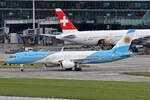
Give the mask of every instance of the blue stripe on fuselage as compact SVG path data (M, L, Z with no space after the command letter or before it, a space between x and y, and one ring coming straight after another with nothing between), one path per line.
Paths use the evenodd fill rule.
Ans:
M122 46L112 49L112 51L115 51L121 53L128 53L130 46L128 45L124 46Z
M49 55L50 54L55 53L55 51L50 51L46 52L22 52L10 55L13 56L17 57L15 58L9 58L5 61L8 63L13 64L23 64L32 63L41 59Z
M99 51L95 53L90 55L91 56L85 57L88 58L98 58L98 60L93 60L85 61L81 62L81 64L94 63L103 63L115 61L127 58L133 56L133 54L129 52L128 53L129 46L121 46L123 47L119 47L111 50L103 51ZM112 57L113 52L114 54Z

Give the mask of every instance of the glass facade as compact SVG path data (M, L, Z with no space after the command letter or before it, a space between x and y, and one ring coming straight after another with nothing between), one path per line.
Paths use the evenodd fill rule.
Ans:
M150 12L149 14L150 8L150 1L142 1L144 0L138 1L131 0L123 1L113 1L107 0L109 1L99 0L86 0L88 1L82 0L70 0L72 1L66 0L68 1L62 0L35 0L36 15L36 19L43 19L49 17L54 17L56 14L54 9L57 8L61 8L71 20L74 24L87 24L87 28L89 24L98 25L106 25L119 26L119 28L129 28L125 26L132 26L140 28L145 28L149 26L150 26ZM32 0L0 0L0 19L3 20L9 20L14 19L12 20L23 19L32 19Z

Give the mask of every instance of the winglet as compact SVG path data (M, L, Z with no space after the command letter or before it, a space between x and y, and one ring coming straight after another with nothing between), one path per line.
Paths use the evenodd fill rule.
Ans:
M62 29L63 33L67 33L68 31L71 32L77 31L76 27L75 27L64 13L60 8L57 8L56 11L60 24Z

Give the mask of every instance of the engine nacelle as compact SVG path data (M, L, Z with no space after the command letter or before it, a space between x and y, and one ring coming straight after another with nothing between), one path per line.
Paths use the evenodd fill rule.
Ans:
M62 67L66 69L69 68L73 68L75 65L75 63L70 61L62 61Z

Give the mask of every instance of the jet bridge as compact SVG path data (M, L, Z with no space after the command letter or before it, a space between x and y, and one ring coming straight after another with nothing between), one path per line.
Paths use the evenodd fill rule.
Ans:
M40 35L43 34L47 34L54 35L58 35L62 33L58 32L58 29L52 28L45 27L47 28L42 28L43 31L39 34L40 40L39 39L39 44L48 45L52 45L63 44L63 41L61 40L56 39L55 37L46 36Z
M9 35L8 37L9 33L9 28L7 27L4 27L0 28L0 43L8 43L8 39Z
M36 45L34 44L43 45L56 45L57 44L62 42L63 41L60 42L60 40L58 40L54 37L50 37L39 35L42 34L46 34L57 35L61 33L57 31L59 30L52 28L37 28L35 29L30 29L24 30L22 34L20 34L20 36L22 39L24 44L27 45Z

